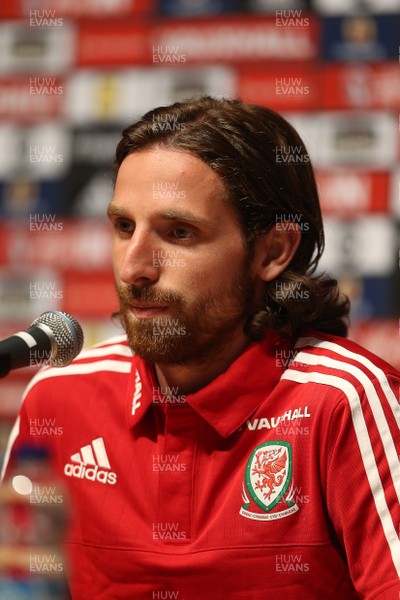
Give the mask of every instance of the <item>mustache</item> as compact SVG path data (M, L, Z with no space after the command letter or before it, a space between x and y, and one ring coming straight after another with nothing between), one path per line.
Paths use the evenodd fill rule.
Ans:
M140 301L149 303L153 302L157 304L177 304L182 306L185 303L182 295L170 290L157 290L151 287L139 287L132 284L128 285L120 286L117 291L121 304L128 304L134 301Z

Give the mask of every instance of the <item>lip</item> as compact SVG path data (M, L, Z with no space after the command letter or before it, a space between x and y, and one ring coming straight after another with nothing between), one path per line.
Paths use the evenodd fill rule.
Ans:
M153 318L165 312L169 307L165 306L145 304L130 304L130 309L133 314L138 318Z

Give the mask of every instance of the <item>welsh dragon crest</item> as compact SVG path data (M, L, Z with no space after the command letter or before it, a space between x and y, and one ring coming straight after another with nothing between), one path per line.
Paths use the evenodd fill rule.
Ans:
M283 447L267 450L260 449L256 452L251 474L259 477L255 484L255 489L263 492L263 497L269 501L271 497L281 485L285 478L287 471L288 456ZM266 487L268 491L264 491Z
M245 503L242 507L240 513L247 518L262 520L271 520L284 517L298 510L298 506L291 500L293 484L292 479L292 451L291 444L285 441L276 440L262 443L254 449L247 463L243 491L243 499ZM278 504L286 496L282 511L276 510L270 514L260 514L260 510L270 513ZM251 512L249 508L252 500L255 504L258 512Z

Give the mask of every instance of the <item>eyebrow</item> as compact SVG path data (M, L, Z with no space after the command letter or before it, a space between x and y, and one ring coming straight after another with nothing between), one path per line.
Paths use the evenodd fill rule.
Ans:
M191 211L183 209L175 209L171 210L167 210L159 213L156 215L166 220L183 222L195 225L209 225L211 224L209 220L194 215ZM128 212L124 208L114 204L110 203L107 210L108 217L112 216L123 217L128 219L130 218Z
M182 209L178 209L176 210L169 210L161 213L161 215L164 219L174 221L180 221L194 224L195 225L210 225L210 222L206 219L198 217L188 210Z
M116 205L112 203L110 203L107 208L107 214L109 217L114 216L128 217L127 213L126 212L123 208Z

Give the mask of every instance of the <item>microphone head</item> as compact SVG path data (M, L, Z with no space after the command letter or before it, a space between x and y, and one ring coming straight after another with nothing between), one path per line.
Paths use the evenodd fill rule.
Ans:
M83 332L81 327L77 320L72 316L64 312L51 310L44 313L34 320L31 326L45 326L43 329L47 328L52 338L52 351L50 359L45 363L56 367L62 367L66 366L79 354L82 349L84 338Z

